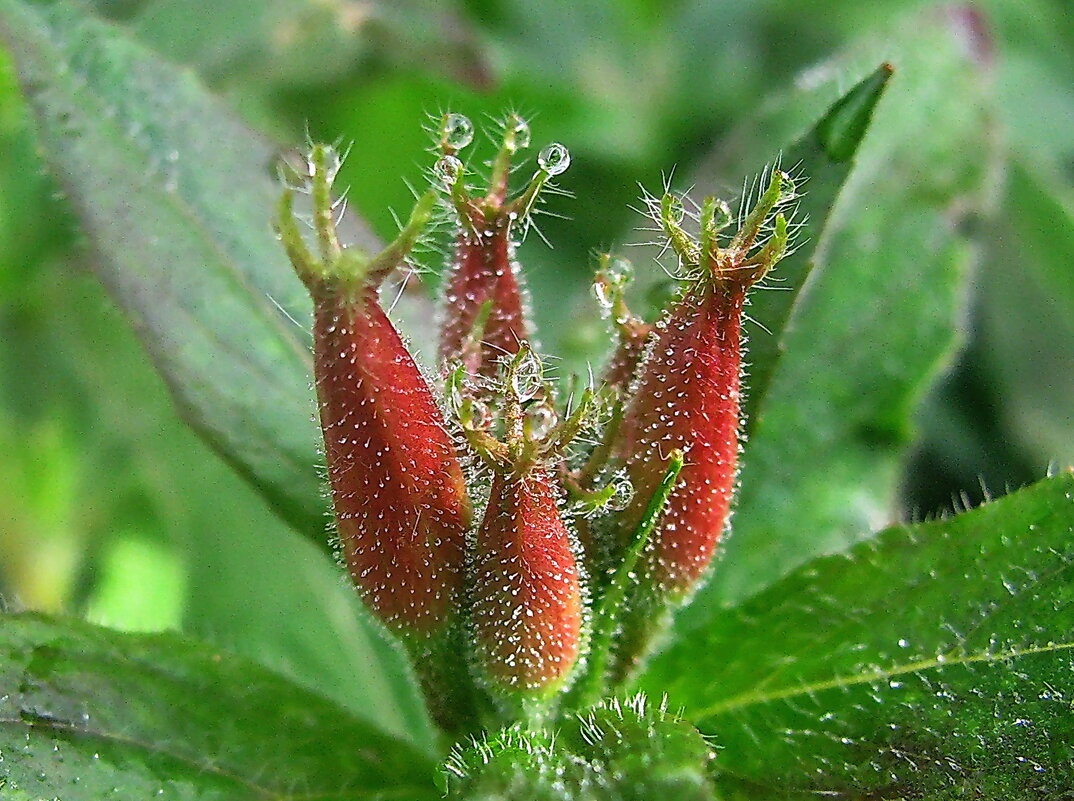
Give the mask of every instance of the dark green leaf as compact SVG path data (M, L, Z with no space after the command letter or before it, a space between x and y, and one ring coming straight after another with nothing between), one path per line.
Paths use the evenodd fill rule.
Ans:
M1034 464L1074 464L1074 443L1070 422L1074 413L1074 244L1074 196L1053 180L1045 180L1021 159L1014 161L1008 174L1008 204L985 266L980 315L985 346L981 349L1003 401L999 410L1005 428Z
M314 443L308 394L304 389L308 358L300 337L272 301L294 308L301 290L282 268L268 227L270 149L219 109L189 75L166 68L117 33L64 3L42 9L7 0L0 7L3 33L35 112L47 155L98 253L98 273L133 318L189 420L249 476L255 478L279 506L311 528L319 515L316 478L309 456Z
M901 464L913 432L911 422L917 401L956 349L964 306L964 284L972 253L969 233L958 225L979 207L992 156L986 146L992 123L985 79L959 28L941 13L930 13L888 36L884 48L895 71L835 207L814 242L816 266L791 313L779 343L782 354L769 380L744 455L734 528L712 580L684 616L686 625L703 623L715 606L739 600L816 554L839 550L893 518ZM847 59L819 69L820 74L843 74ZM775 338L754 327L752 342ZM861 48L876 53L876 43L865 43Z
M668 691L672 704L687 703L686 715L718 741L718 770L758 788L753 798L771 799L784 790L836 792L845 798L1026 799L1059 798L1074 785L1074 709L1070 694L1074 663L1074 474L1066 473L952 519L890 529L844 555L821 558L806 565L738 607L712 619L709 629L657 659L644 683Z
M354 719L342 709L253 664L173 636L136 636L119 634L80 623L23 615L0 618L0 773L5 799L57 798L66 801L96 801L108 797L128 799L321 799L325 801L436 798L432 767L420 753Z
M785 330L796 301L812 270L823 230L839 193L851 170L853 157L869 126L873 112L892 74L892 68L885 63L836 101L809 132L782 155L784 167L806 178L803 195L795 218L801 225L794 238L802 245L777 265L772 284L778 291L755 292L748 315L762 331L755 333L750 344L750 391L746 398L745 410L748 432L756 428L759 418L764 412L767 391L785 348Z
M324 503L315 466L316 434L308 385L309 359L302 322L308 318L308 301L271 232L268 220L277 191L272 175L273 148L240 124L188 73L167 65L116 29L87 17L80 7L66 2L34 7L15 0L0 0L0 36L9 48L37 121L44 151L94 248L96 272L131 319L169 386L184 417L293 524L306 534L322 539ZM369 246L371 238L359 229L354 238Z

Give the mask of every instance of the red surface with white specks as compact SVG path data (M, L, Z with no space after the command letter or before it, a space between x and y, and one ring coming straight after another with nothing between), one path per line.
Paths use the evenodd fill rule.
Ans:
M583 611L582 586L569 534L558 510L556 483L550 470L534 466L521 476L497 472L493 482L490 499L480 530L472 569L473 615L477 662L491 682L516 691L538 692L559 686L569 675L579 653Z
M314 329L316 382L330 480L343 553L354 581L367 604L389 625L409 631L434 631L459 608L466 532L471 514L461 467L437 406L426 381L379 304L374 288L350 304L331 291L318 294Z

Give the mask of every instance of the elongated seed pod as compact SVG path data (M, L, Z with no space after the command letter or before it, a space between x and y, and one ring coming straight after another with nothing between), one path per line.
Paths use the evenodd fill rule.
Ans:
M376 257L342 245L337 239L330 181L338 168L338 157L329 146L313 145L306 162L286 175L276 226L283 246L314 301L314 374L329 477L341 549L354 584L372 612L403 638L428 702L431 715L444 730L458 734L475 728L476 708L472 684L457 681L467 668L460 642L465 539L472 517L460 462L428 384L378 301L378 286L404 261L429 219L437 198L431 191L419 199L401 235ZM311 195L313 205L312 221L318 252L314 257L299 230L293 208L294 190Z
M645 553L645 576L655 591L677 597L689 591L706 571L728 517L737 464L741 374L741 320L746 288L739 286L718 286L703 280L686 291L673 308L653 349L651 359L621 425L619 449L627 454L626 467L635 491L634 499L623 515L623 531L631 531L638 523L649 499L662 479L672 450L681 449L686 460L651 547Z
M511 220L495 216L489 222L478 218L470 231L464 228L457 237L453 270L450 275L445 295L446 306L440 344L440 358L443 363L462 361L469 373L489 376L495 373L500 360L517 352L521 343L530 339L530 325L527 319L513 253Z
M525 695L545 695L561 687L570 675L580 653L583 616L582 585L569 534L557 507L556 486L551 470L534 467L521 474L497 471L493 480L490 498L479 532L471 571L473 628L476 648L475 661L481 673L495 689Z
M342 550L352 577L367 605L391 627L411 633L427 633L442 627L460 608L465 534L471 519L462 470L428 385L377 300L375 289L369 288L351 302L330 291L315 296L315 375L329 474Z
M465 535L472 518L461 466L429 386L378 301L378 286L406 257L429 218L437 197L431 192L420 199L400 236L376 257L342 246L336 236L330 183L338 167L338 156L327 146L315 145L301 169L288 175L288 187L282 197L276 226L283 245L314 301L314 372L329 475L342 551L353 580L364 600L377 616L396 631L409 635L431 635L447 629L460 610ZM311 254L296 225L292 187L312 196L318 256Z
M681 229L682 210L676 197L666 194L660 204L660 221L690 277L661 324L659 336L650 350L616 436L613 454L625 464L636 494L620 520L620 548L630 541L667 469L673 451L682 451L684 463L638 566L638 582L623 617L615 680L620 681L632 672L648 652L669 611L689 595L706 572L729 519L739 447L742 353L742 318L747 292L787 251L789 232L787 218L779 212L769 221L771 212L794 198L794 184L786 174L773 169L767 188L724 248L718 242L718 233L731 221L725 205L709 197L700 212L700 242ZM768 238L757 247L757 239L765 232Z

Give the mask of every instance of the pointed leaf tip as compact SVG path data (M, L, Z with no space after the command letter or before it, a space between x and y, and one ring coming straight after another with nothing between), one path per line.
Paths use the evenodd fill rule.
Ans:
M833 162L842 163L849 161L854 155L869 126L872 114L894 71L894 67L886 61L835 103L816 127L816 134L824 151Z

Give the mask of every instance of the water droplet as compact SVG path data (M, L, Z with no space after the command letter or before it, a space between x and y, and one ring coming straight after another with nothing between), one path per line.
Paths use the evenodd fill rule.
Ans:
M324 169L326 181L330 186L333 183L342 165L342 156L336 148L331 146L323 146L323 153ZM315 174L315 167L313 163L309 163L308 166L310 176Z
M608 283L604 280L596 280L592 286L592 291L594 296L602 311L606 313L611 310L613 304L613 300L610 294Z
M277 162L277 175L282 185L287 189L297 192L308 194L311 190L311 175L309 162L304 160L299 164L294 159L282 158Z
M713 217L714 224L717 229L723 229L730 225L734 219L731 208L727 202L723 200L717 200L715 204L714 216Z
M506 142L508 143L508 147L512 152L529 147L531 138L530 128L527 122L519 116L512 116L508 121Z
M456 156L448 155L439 159L435 164L433 170L437 179L444 188L450 189L463 172L464 168L463 164Z
M491 422L492 416L488 406L484 402L477 400L473 400L470 407L471 415L471 426L476 429L485 429Z
M781 183L779 195L777 200L777 204L782 204L790 202L797 197L795 182L787 172L779 171L779 175Z
M607 262L602 271L610 282L614 283L620 286L624 286L632 280L634 272L633 266L629 261L617 257L613 257Z
M550 176L560 175L568 169L571 159L569 152L566 147L558 143L552 143L541 150L537 159L539 167Z
M511 377L511 390L520 401L526 401L536 396L543 386L543 370L540 360L533 351L527 350L517 364Z
M620 476L614 480L614 489L612 494L607 502L606 507L609 511L620 511L626 508L632 500L634 496L634 488L629 479L625 476Z
M466 147L472 142L474 135L474 127L470 119L464 115L456 113L449 113L443 117L441 125L441 140L443 145L456 151Z
M548 436L556 424L558 417L550 403L542 402L532 405L526 412L529 423L530 438L536 440L542 440Z

